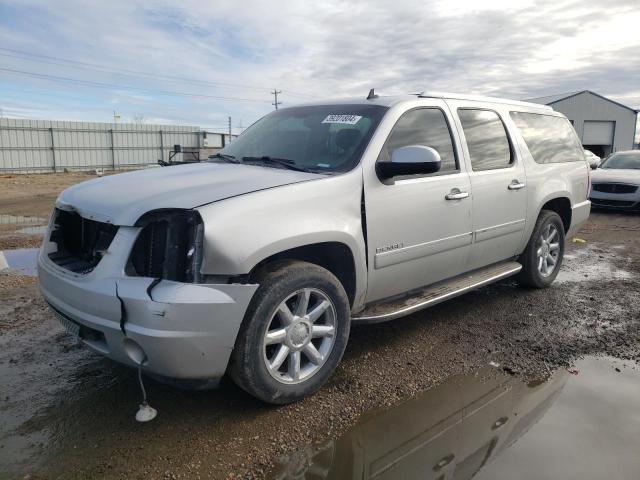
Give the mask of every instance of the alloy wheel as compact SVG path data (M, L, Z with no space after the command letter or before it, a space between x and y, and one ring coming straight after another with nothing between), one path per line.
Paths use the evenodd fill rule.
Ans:
M263 359L270 375L281 383L292 384L303 382L319 371L329 356L335 343L336 325L336 309L329 297L320 290L312 288L304 288L293 293L280 303L270 319L263 340Z

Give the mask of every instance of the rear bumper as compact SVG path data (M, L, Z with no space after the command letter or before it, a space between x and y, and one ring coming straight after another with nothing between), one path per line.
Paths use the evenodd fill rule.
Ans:
M589 200L585 200L585 201L572 205L571 220L571 225L569 229L566 233L566 237L572 236L576 234L588 219L591 209L591 203Z
M141 277L113 276L98 279L94 274L83 277L65 275L41 253L38 262L38 269L41 293L58 314L80 325L80 340L96 351L116 361L132 366L137 366L136 360L143 351L146 358L142 366L145 371L165 377L184 379L211 379L221 377L225 372L239 328L249 303L258 286L241 284L186 284L163 280L151 291L151 298L146 290L154 279Z

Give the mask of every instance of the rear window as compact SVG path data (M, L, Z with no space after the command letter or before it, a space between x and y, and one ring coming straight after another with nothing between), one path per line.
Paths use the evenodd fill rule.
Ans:
M583 150L571 125L566 118L540 114L516 112L510 112L510 116L520 131L533 158L539 164L585 161Z

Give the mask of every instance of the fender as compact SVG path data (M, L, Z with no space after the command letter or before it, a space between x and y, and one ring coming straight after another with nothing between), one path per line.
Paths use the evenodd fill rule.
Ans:
M202 273L209 275L245 275L264 259L283 251L312 244L331 242L342 243L349 248L353 256L356 273L355 307L366 292L367 275L364 237L361 218L362 173L359 167L342 175L328 176L312 182L306 182L250 193L197 208L202 217L205 228Z

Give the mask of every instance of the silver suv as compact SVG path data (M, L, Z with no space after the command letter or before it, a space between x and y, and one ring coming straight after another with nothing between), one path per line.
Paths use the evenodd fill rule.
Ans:
M521 285L540 288L551 285L562 263L565 237L576 231L589 216L589 170L579 141L566 118L548 107L520 102L455 95L424 94L396 97L377 97L372 91L367 98L323 102L281 109L262 118L208 162L144 170L92 180L67 189L59 197L39 259L40 290L66 328L88 346L116 361L142 368L147 373L170 378L215 381L227 373L246 391L270 403L288 403L314 392L327 380L343 355L352 323L373 323L395 319L514 274Z

